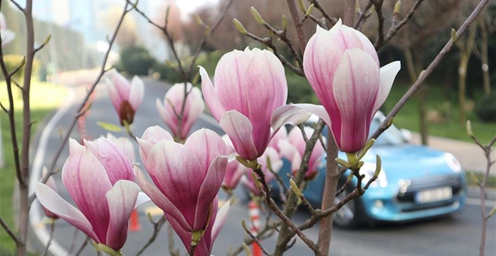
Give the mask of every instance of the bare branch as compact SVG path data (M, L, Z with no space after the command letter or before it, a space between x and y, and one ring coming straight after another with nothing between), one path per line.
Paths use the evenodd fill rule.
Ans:
M376 50L380 49L383 46L396 35L397 32L406 24L410 21L413 16L420 5L424 0L417 0L408 13L403 20L402 20L397 24L391 27L383 40L381 44L379 44L376 42L375 46Z
M2 217L0 217L0 225L16 244L23 244L10 228L4 221Z
M43 177L41 182L45 183L51 175L55 173L55 166L57 161L61 154L63 149L71 134L71 133L75 126L79 117L80 117L86 107L86 104L101 79L106 72L107 71L105 67L111 50L123 21L125 17L133 8L129 9L130 4L126 3L123 11L120 17L112 36L109 41L109 47L103 58L99 74L86 94L79 107L78 108L76 116L73 119L68 129L62 139L62 141L54 156L50 165L49 172ZM35 193L29 197L30 203L35 199Z
M429 65L426 70L423 71L416 81L394 107L379 127L370 138L377 138L381 134L388 128L388 124L391 120L400 110L413 95L420 87L425 80L434 70L438 66L440 62L452 49L454 44L451 38L435 58ZM482 0L473 11L471 14L460 27L456 34L458 38L462 37L466 32L469 27L474 21L487 4L489 0Z
M337 18L331 17L317 0L307 0L311 3L315 5L313 6L320 11L326 20L330 22L331 26L332 27L338 20Z

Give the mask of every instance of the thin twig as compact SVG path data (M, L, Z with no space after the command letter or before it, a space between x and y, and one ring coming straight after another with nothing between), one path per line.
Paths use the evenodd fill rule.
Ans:
M149 219L153 226L153 231L151 236L148 241L140 250L136 255L137 256L141 255L155 240L159 233L161 229L161 228L166 221L166 219L163 215L157 222L153 221L150 216Z
M450 39L443 48L429 65L419 76L417 80L403 96L394 107L371 137L376 139L381 134L389 127L388 124L391 120L401 109L406 103L420 87L428 76L430 75L439 64L442 59L451 51L454 45L453 39ZM487 4L489 0L482 0L473 11L471 14L460 27L456 34L458 38L462 37L466 32L469 27L474 21Z
M22 243L19 239L15 234L4 221L2 217L0 217L0 226L2 226L5 231L11 238L16 244L20 244Z
M68 129L63 137L60 145L58 148L50 165L49 172L43 177L41 182L45 183L48 179L55 171L55 166L68 140L71 135L71 133L75 126L79 117L81 116L81 114L86 107L86 103L88 100L103 76L108 70L105 69L106 64L111 50L123 21L125 17L133 8L127 9L131 5L127 2L121 15L111 38L108 43L109 47L103 58L99 74L90 88L87 92L78 109L75 113L78 113L73 119ZM30 204L35 199L36 195L34 193L30 197Z
M270 255L270 254L260 241L259 238L250 231L244 226L242 226L244 231L245 231L252 240L253 242L257 243L259 247L265 255Z
M51 244L51 240L52 241L55 228L55 223L54 219L50 219L51 223L50 224L50 237L41 256L45 256L46 255Z
M76 253L75 256L77 256L81 254L83 250L89 242L90 240L89 236L88 235L79 249Z
M388 41L392 39L401 28L410 21L413 16L420 5L424 0L417 0L403 20L402 20L397 24L393 26L391 26L387 34L380 44L375 43L377 44L374 45L376 49L377 50L384 46Z
M332 27L336 22L337 24L338 19L330 16L322 6L319 2L320 1L314 0L309 0L310 3L314 4L314 7L320 11L324 17L331 25Z
M354 26L355 30L356 29L360 28L363 23L365 23L365 22L372 13L373 12L369 12L369 11L372 6L373 5L371 1L369 0L364 10L361 12L359 17Z

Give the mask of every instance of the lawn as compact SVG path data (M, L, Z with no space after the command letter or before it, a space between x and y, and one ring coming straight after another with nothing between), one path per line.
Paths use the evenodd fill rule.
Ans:
M1 128L1 132L3 144L3 156L6 164L0 170L0 215L7 223L11 227L15 226L13 224L12 193L16 184L16 179L12 154L12 147L8 117L4 111L0 112ZM34 122L32 132L33 134L39 124L43 122L43 119L48 117L53 110L62 102L66 94L66 89L61 86L49 83L41 82L34 82L31 91L32 99L31 103L32 109L32 119ZM14 250L15 246L13 242L1 226L0 229L0 255L3 255ZM22 108L20 94L15 94L15 100L16 110L15 112L17 136L20 142L21 137L22 123ZM5 85L1 84L0 101L4 106L8 106L8 99L6 93Z
M446 92L443 87L431 86L427 88L427 95L425 98L428 110L431 120L428 121L428 131L430 135L450 138L464 141L473 142L466 132L466 125L459 122L458 105L455 98L456 91ZM406 103L394 119L394 124L401 128L404 128L416 132L420 131L418 108L418 101L415 95ZM496 134L496 123L484 123L479 121L475 113L470 112L467 117L472 122L472 129L474 133L482 143L487 144ZM384 105L386 110L390 111L408 89L407 85L395 84L392 89L390 94Z

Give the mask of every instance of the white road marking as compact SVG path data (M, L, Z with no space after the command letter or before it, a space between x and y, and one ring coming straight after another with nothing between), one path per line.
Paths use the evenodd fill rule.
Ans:
M67 87L68 91L68 96L61 107L45 126L41 134L38 146L36 151L29 183L29 194L34 193L34 189L36 182L38 182L41 177L42 168L49 137L54 132L56 132L56 127L60 120L74 102L76 94L74 89ZM29 213L29 220L35 234L39 240L43 245L47 244L51 235L46 228L40 228L40 224L42 224L44 216L41 213L41 206L36 199L32 204ZM70 254L54 239L50 243L49 252L55 256L65 256Z

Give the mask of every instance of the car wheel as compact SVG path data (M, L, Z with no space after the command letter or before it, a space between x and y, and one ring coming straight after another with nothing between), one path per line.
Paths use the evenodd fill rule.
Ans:
M351 200L334 213L333 218L334 223L337 227L349 229L361 227L364 223L363 216L363 206L360 197ZM339 203L342 200L349 194L354 190L353 185L348 185L346 189L339 195L335 199L335 204ZM341 187L342 185L338 186Z

